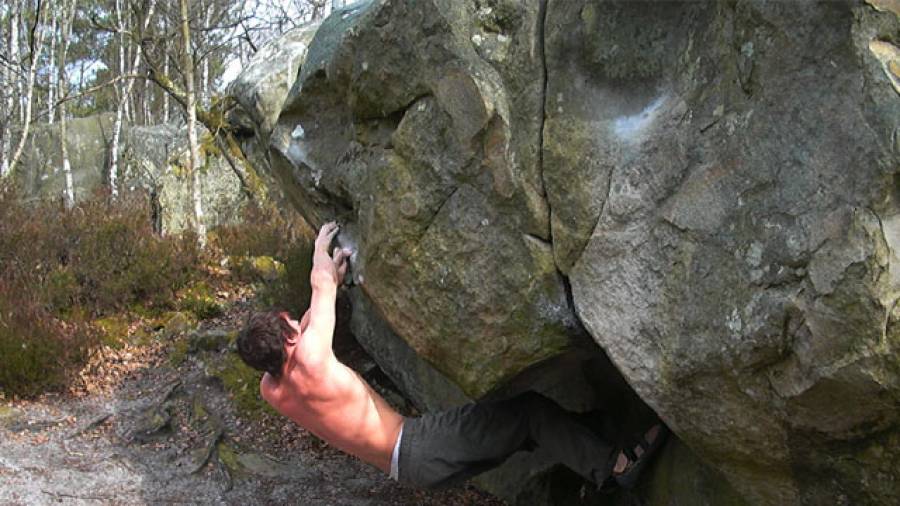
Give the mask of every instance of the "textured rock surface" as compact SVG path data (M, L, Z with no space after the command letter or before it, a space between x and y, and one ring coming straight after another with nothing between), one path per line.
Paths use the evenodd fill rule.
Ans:
M228 94L234 96L241 105L246 117L238 116L232 118L258 132L264 137L268 137L276 122L287 94L295 80L300 66L305 59L308 46L318 28L319 23L313 23L292 30L259 50L249 64L229 86Z
M93 117L72 119L71 124L67 124L68 146L76 199L84 198L105 180L104 168L108 159L109 143L115 114L102 114ZM59 198L62 202L65 184L60 155L58 125L34 124L22 157L20 167L12 176L28 198L34 198L39 196Z
M356 246L355 279L391 326L412 348L472 396L480 396L528 366L560 352L568 346L567 328L576 324L548 243L546 206L541 206L537 161L541 82L528 79L505 86L503 74L478 54L468 32L479 22L466 4L397 3L357 5L327 19L319 29L272 136L273 162L284 183L298 190L297 205L313 224L335 217L350 223L342 240ZM523 49L506 57L511 79L539 65L539 53L531 53ZM517 9L515 29L526 38L537 29L537 3L532 10ZM530 115L533 121L519 129L511 126L519 115ZM522 105L514 116L511 111L515 101L506 97L515 90Z
M188 170L189 156L185 127L174 129L175 135L169 138L166 133L146 131L170 127L164 126L133 128L130 132L134 139L144 139L143 143L135 143L131 146L142 146L143 151L150 149L157 151L161 148L169 155L156 162L151 178L131 172L132 176L145 184L149 182L157 188L162 212L162 230L177 232L193 228L194 215L191 188L191 176ZM203 144L201 151L200 181L204 218L208 227L238 222L246 196L242 191L240 181L225 159L211 144L201 131L200 139ZM155 139L160 146L155 148L147 146L149 139ZM149 155L134 157L145 162L155 158Z
M339 240L354 248L354 328L386 369L423 407L442 406L462 394L473 398L523 380L537 363L573 353L580 321L638 394L665 419L685 444L669 447L643 497L654 505L675 502L778 504L894 504L900 497L900 314L896 304L900 288L900 104L893 73L900 21L893 11L859 2L685 2L381 0L349 6L321 24L271 134L271 170L299 210L314 225L335 217L346 224ZM717 468L738 491L714 486L718 473L701 469L704 462ZM675 499L665 494L666 483L681 483Z
M896 141L900 101L868 48L871 39L898 34L897 18L854 3L747 2L710 9L706 4L667 2L650 9L639 3L551 3L547 19L548 105L545 135L547 191L553 214L554 250L561 268L569 270L577 314L635 388L696 452L717 465L751 501L766 504L819 503L827 498L847 497L851 503L894 503L900 493L900 363L896 305L898 290L898 162ZM590 181L574 196L567 181Z

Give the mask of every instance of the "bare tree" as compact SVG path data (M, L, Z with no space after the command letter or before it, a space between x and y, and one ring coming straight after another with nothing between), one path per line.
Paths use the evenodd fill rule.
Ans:
M14 91L19 81L19 36L18 29L21 10L20 0L11 0L9 7L9 23L6 59L3 68L3 84L6 88L5 109L5 116L0 133L2 137L2 144L0 144L0 179L9 173L10 165L12 124L16 103L15 99L17 95Z
M189 14L187 0L180 0L181 28L183 43L183 66L182 71L184 76L186 100L187 126L190 153L189 162L189 171L191 175L192 189L192 197L194 208L195 229L201 248L206 245L206 227L203 214L201 182L199 170L200 166L199 144L197 137L197 126L196 101L194 75L194 65L190 32Z
M164 90L162 94L163 106L163 122L168 122L170 119L170 101L168 93L167 94ZM170 58L168 48L168 41L165 41L163 47L163 56L164 60L163 67L163 74L168 76L170 72L169 65ZM167 23L164 27L164 32L167 27Z
M50 36L48 61L51 68L56 58L56 47L58 22L57 20L61 12L53 12L59 6L51 2L47 7L50 12L49 18L50 22L49 30ZM54 73L48 70L47 85L47 120L48 124L53 124L55 115L54 100L54 93L57 87L54 82Z
M68 94L68 80L66 72L66 65L69 46L69 39L76 10L77 0L60 0L60 8L59 31L60 43L57 74L58 96L62 97ZM61 101L59 107L60 142L62 165L65 180L64 201L67 208L71 209L74 205L75 197L73 180L67 145L67 101ZM51 101L49 105L51 113L55 104Z
M24 112L22 120L22 128L17 146L11 158L6 175L14 171L20 159L29 135L32 119L32 107L37 69L40 64L40 57L44 47L44 41L46 33L46 19L48 11L45 7L43 2L38 2L30 39L30 62L24 99Z
M111 195L114 199L118 196L119 148L123 120L128 106L128 100L133 88L134 80L128 79L121 82L118 93L118 102L112 136L110 156L110 165L108 175ZM141 27L141 33L146 31L152 18L156 4L156 0L150 0ZM119 24L117 28L124 40L125 29L120 9L122 8L121 0L116 0L117 20ZM130 69L136 70L140 67L143 51L137 50L134 54ZM119 54L121 75L126 75L124 56L124 48L121 48Z

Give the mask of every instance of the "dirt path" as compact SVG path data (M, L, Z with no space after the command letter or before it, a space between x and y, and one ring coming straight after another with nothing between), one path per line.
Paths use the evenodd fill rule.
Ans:
M0 504L178 504L429 505L503 505L499 501L470 487L438 493L426 493L400 487L375 469L330 448L306 432L280 417L266 414L250 419L239 415L221 380L209 372L215 362L231 353L225 348L189 356L177 366L169 359L175 342L189 337L184 334L141 347L108 352L96 368L102 376L104 369L118 371L105 387L90 393L51 394L32 401L0 400ZM221 318L202 323L201 328L232 330L249 306L239 304Z

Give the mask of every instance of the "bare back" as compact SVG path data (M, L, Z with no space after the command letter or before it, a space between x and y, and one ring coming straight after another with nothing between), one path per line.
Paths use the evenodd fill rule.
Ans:
M394 410L355 372L333 357L312 371L304 365L300 346L292 346L282 379L277 380L268 374L264 375L260 388L262 397L278 411L323 440L343 451L354 455L387 473L390 469L391 456L403 420L402 416Z

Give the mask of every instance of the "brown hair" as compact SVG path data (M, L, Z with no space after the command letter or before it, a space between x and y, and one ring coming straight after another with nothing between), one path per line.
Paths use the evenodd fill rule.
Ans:
M287 321L289 314L278 309L250 314L246 324L237 337L237 351L242 360L249 366L255 369L266 372L276 378L280 378L283 365L286 359L284 347L285 340L291 336L294 330Z

